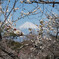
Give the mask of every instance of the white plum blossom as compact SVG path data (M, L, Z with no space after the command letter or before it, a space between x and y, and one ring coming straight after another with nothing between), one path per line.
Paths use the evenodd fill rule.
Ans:
M43 20L41 18L40 23L41 24L43 24Z
M9 12L9 10L5 11L8 12Z
M48 40L50 38L45 38Z
M57 33L56 29L55 31L54 29L54 33Z
M49 26L50 30L52 27L53 26Z
M0 4L0 9L1 11L2 7Z
M48 34L50 32L48 28L47 31Z
M19 30L14 31L15 34L20 34L22 32Z
M22 16L24 14L25 15L29 15L30 13L29 12L25 13L24 11L21 11Z
M30 1L31 0L27 0L28 4Z
M18 10L20 8L14 8L14 10Z
M49 40L52 40L50 37Z
M32 48L29 49L33 51L36 49L32 47Z
M32 39L31 42L34 42Z
M42 37L45 39L46 39L46 36Z
M24 3L22 2L24 1L20 0L21 3Z
M14 34L18 35L22 35L25 34L20 31L21 30L16 30L15 29Z
M52 16L49 16L49 19L52 19Z
M29 13L22 13L25 15L29 15L31 13L27 12Z
M1 27L1 22L0 25Z
M36 8L32 13L36 12L37 10Z
M24 44L27 46L28 46L28 44Z
M1 11L0 9L0 13L3 13Z
M24 13L22 10L21 13Z
M42 48L42 46L39 47Z

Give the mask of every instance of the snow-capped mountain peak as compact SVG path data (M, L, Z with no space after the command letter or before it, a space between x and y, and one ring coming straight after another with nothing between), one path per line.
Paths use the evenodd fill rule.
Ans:
M30 22L26 22L18 28L23 29L30 29L28 28L34 29L38 29L38 27L34 24Z

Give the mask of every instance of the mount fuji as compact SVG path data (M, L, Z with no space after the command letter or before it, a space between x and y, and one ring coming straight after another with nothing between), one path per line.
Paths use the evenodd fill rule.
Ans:
M37 32L35 31L39 30L38 26L37 26L34 24L30 22L26 22L19 27L19 28L23 33L28 34L29 32L29 28L33 30L33 32Z
M38 29L38 27L34 24L30 22L26 22L18 28L23 29L30 29L28 28L34 29Z

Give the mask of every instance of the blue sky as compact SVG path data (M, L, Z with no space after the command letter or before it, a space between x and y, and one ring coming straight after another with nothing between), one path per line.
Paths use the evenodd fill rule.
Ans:
M40 13L36 15L30 15L31 16L25 17L24 19L19 20L19 22L17 24L18 26L21 25L26 22L26 21L33 22L34 24L38 24L39 25L39 20L41 20L41 19L46 17L44 14L46 11L49 13L51 13L49 11L51 11L51 8L53 12L54 12L59 15L59 12L55 9L55 7L53 8L52 5L50 6L48 4L45 5L45 4L44 5L43 4L39 4L40 7L41 7L42 10L43 10L43 5L45 9L44 10L43 16L42 13ZM33 5L36 6L36 4L34 4L32 5L32 4L24 4L25 7L28 10L29 9L29 10L32 10L32 8L34 8ZM44 20L47 20L47 19L44 19ZM49 10L48 12L47 9ZM58 0L55 1L58 1ZM27 7L27 6L29 6ZM48 8L46 9L46 8ZM39 11L39 10L38 10Z
M18 25L16 26L18 29L19 26L28 21L29 22L31 22L35 24L39 25L39 20L44 19L42 18L46 18L46 19L43 20L48 20L46 17L45 14L46 12L50 14L50 12L51 10L57 14L59 15L59 13L56 8L56 5L53 9L52 4L50 7L50 4L43 4L45 5L41 4L38 4L39 6L42 10L43 11L44 11L43 15L38 9L37 13L38 12L40 13L35 15L30 15L21 19L16 23ZM21 5L20 1L21 0L19 0L16 5L15 8L18 7L20 9L16 11L13 16L14 19L17 19L18 16L20 16L20 12L22 11L27 12L33 10L33 8L35 8L37 5L36 3L31 4L27 4L23 3ZM10 0L11 2L9 5L10 9L9 7L9 11L13 5L14 0ZM6 7L4 6L7 5L7 2L4 2L2 6L2 7ZM0 18L3 19L4 19L3 16L3 14ZM25 7L26 10L24 10ZM55 0L57 1L59 0ZM57 5L59 6L59 4ZM43 6L44 6L44 7L43 8ZM34 7L34 6L35 6L35 7ZM59 8L59 7L58 7L58 8Z

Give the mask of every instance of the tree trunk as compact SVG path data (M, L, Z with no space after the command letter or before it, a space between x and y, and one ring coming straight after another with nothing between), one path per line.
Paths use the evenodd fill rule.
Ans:
M58 39L58 26L57 29L56 39Z
M2 36L0 31L0 42L2 40Z

